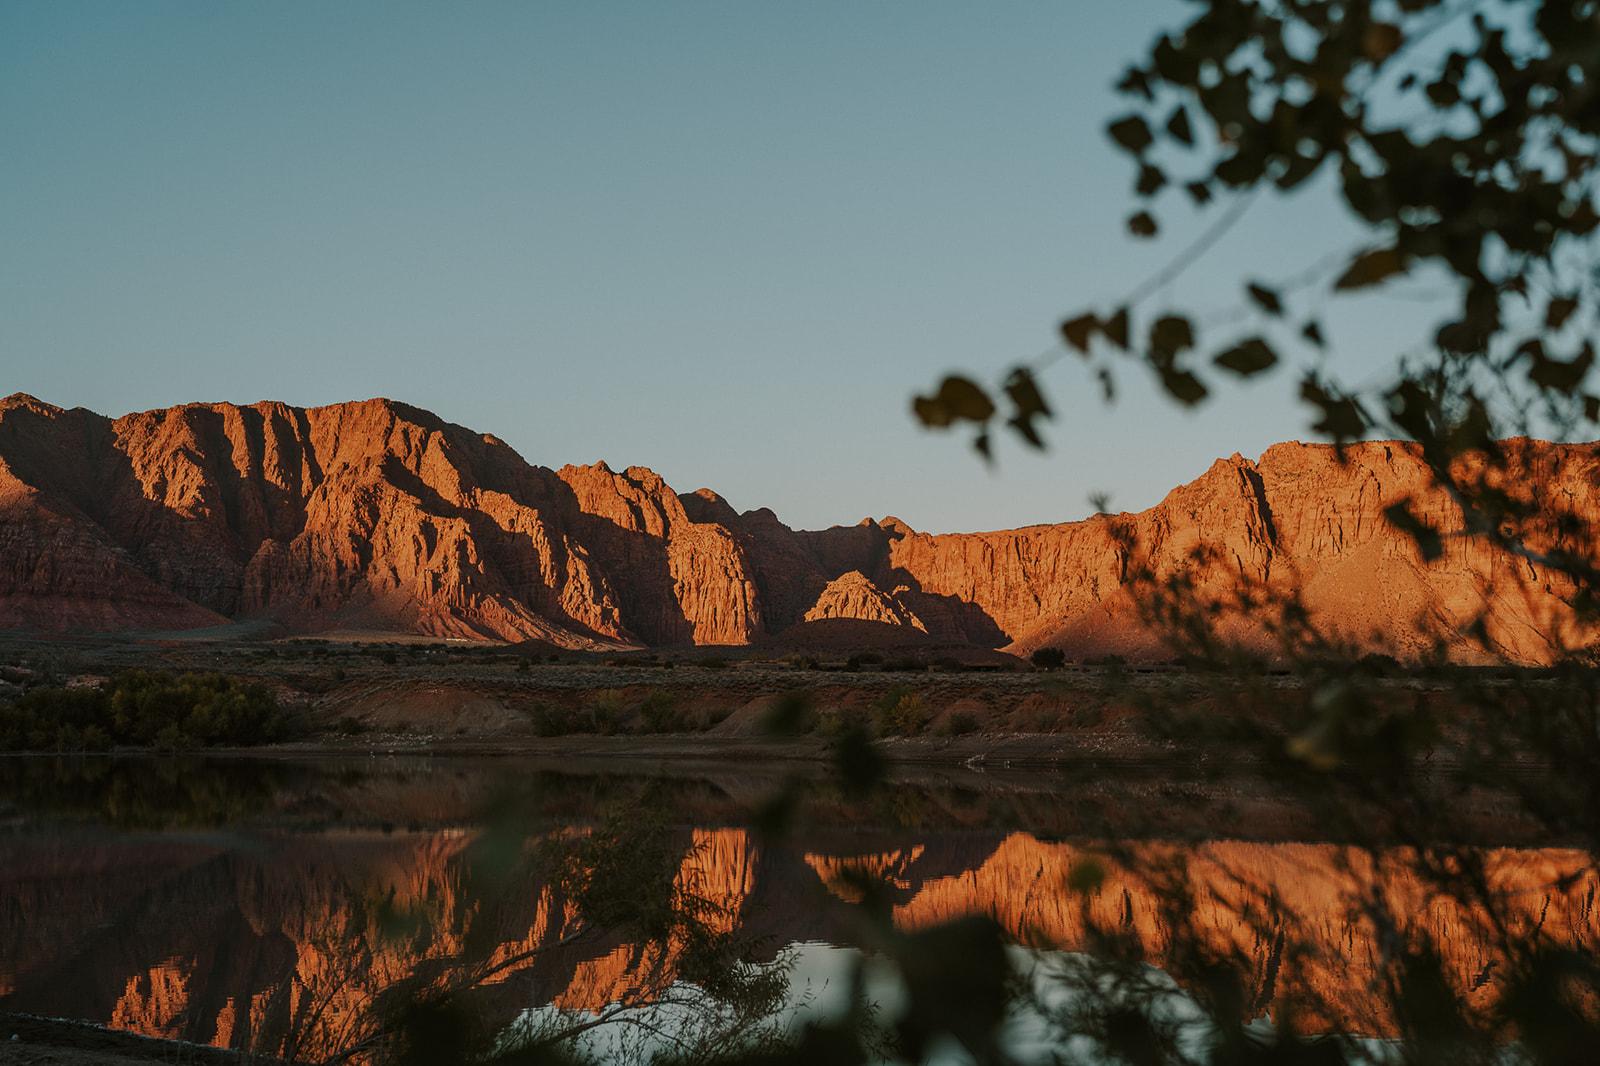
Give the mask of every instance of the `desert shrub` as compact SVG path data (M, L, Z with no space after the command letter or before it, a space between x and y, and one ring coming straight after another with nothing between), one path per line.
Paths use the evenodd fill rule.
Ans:
M845 715L840 709L834 706L828 706L818 710L816 714L815 731L826 738L836 738L844 732L846 723Z
M590 731L604 735L612 735L622 729L625 719L629 716L630 708L623 691L616 689L603 689L592 694L587 707Z
M1041 647L1033 652L1029 661L1037 668L1043 670L1056 670L1062 668L1065 664L1066 658L1065 653L1062 649L1053 647Z
M671 733L692 731L693 726L686 712L678 705L675 697L665 691L658 689L650 692L639 706L640 730L646 733Z
M133 670L92 688L40 687L0 710L0 750L103 750L116 745L155 747L171 750L212 745L252 745L284 739L293 732L292 723L268 688L216 673L170 675Z
M931 717L921 694L897 686L874 704L874 723L879 736L911 736L920 734Z
M976 732L980 726L977 717L974 713L964 710L958 710L949 715L944 725L944 730L948 735L955 736L967 735Z
M1105 717L1105 707L1098 703L1079 705L1068 712L1068 721L1075 727L1091 728L1100 725Z
M927 668L926 664L914 657L901 657L883 662L883 670L894 672L925 672Z
M580 722L580 713L572 708L558 705L536 704L526 710L536 734L543 737L563 736L581 731L580 725L587 726L587 722Z

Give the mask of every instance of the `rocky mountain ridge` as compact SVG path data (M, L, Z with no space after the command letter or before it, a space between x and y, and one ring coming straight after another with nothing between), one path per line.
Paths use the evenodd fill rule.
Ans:
M1387 504L1403 498L1443 530L1459 528L1460 510L1432 484L1415 447L1387 441L1354 445L1341 457L1328 445L1278 444L1253 462L1235 454L1140 513L976 534L921 534L893 518L818 531L792 530L766 509L741 513L709 489L681 495L647 467L532 466L505 443L404 404L380 399L326 406L195 404L110 418L17 394L0 401L0 627L43 631L190 630L260 622L275 632L405 633L598 649L695 645L937 643L1026 650L1051 643L1080 656L1111 653L1150 658L1170 654L1140 614L1139 580L1183 581L1203 595L1250 586L1298 590L1317 621L1342 637L1399 655L1421 655L1440 640L1457 656L1547 662L1558 646L1591 639L1572 618L1570 581L1474 537L1447 537L1442 558L1424 562L1410 539L1383 518ZM1559 499L1570 512L1600 519L1600 461L1594 445L1507 442L1521 489ZM1224 632L1268 643L1260 616L1223 618Z

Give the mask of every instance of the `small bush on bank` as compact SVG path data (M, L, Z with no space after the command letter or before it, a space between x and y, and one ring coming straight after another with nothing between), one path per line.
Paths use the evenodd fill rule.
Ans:
M969 735L978 731L979 723L975 714L969 711L962 710L953 712L949 716L944 724L944 730L948 735L955 736Z
M555 705L537 704L527 711L536 734L542 737L564 736L579 731L579 714L571 708Z
M602 735L612 735L622 730L625 718L628 717L630 709L623 691L616 689L604 689L593 692L588 705L588 728L575 730L592 732Z
M874 705L874 723L879 736L914 736L922 732L931 716L921 695L900 687L891 690Z
M132 670L95 687L50 687L33 689L11 704L0 708L0 750L47 751L94 751L119 746L155 747L168 750L221 745L255 745L287 739L293 731L290 719L267 688L213 672L178 675Z
M1037 668L1043 670L1059 670L1065 665L1066 658L1065 653L1061 648L1043 647L1034 651L1030 657L1031 663Z
M649 692L639 707L641 731L647 733L671 733L690 732L694 729L688 715L677 703L676 699L669 693L659 690Z

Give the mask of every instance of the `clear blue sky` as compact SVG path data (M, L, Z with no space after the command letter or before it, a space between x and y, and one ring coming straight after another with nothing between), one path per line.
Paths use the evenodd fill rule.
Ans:
M1125 509L1146 506L1220 456L1307 434L1287 374L1187 415L1158 398L1143 374L1124 375L1124 400L1108 411L1080 366L1064 362L1047 379L1061 413L1043 458L1004 442L997 470L984 469L960 438L922 433L906 414L910 395L953 367L996 372L1049 346L1062 313L1128 290L1197 231L1191 220L1153 246L1123 236L1130 170L1099 131L1120 106L1109 87L1123 62L1187 8L1175 2L940 4L251 3L0 0L0 388L113 414L195 400L330 402L388 394L507 440L533 463L649 464L683 492L709 484L741 509L770 506L791 524L814 527L892 513L925 530L990 528L1080 517L1097 490ZM1210 257L1161 296L1206 305L1232 304L1241 272L1290 273L1352 234L1326 195L1259 203ZM1356 379L1426 334L1427 305L1384 296L1334 330L1334 363Z

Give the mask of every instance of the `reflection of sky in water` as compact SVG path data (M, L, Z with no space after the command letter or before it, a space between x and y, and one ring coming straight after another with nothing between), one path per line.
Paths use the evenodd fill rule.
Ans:
M854 971L860 967L864 996L878 1025L891 1030L907 1004L905 987L891 962L858 950L820 942L792 943L788 1004L780 1019L792 1030L838 1018L848 1009ZM1074 993L1065 986L1065 970L1089 958L1077 953L1036 950L1013 946L1007 952L1015 974L1029 994L1017 996L1001 1032L1001 1047L1020 1066L1046 1066L1064 1061L1093 1064L1105 1061L1093 1041L1083 1036L1065 1037L1049 1016L1069 1007ZM1190 1062L1206 1064L1213 1028L1195 1000L1159 968L1144 967L1144 977L1156 991L1149 1005L1154 1026L1176 1034L1175 1048ZM638 1042L623 1046L617 1033L598 1028L584 1035L578 1045L603 1057L648 1055L669 1050L670 1040L648 1034L631 1034ZM931 1066L969 1066L976 1059L949 1037L940 1039L925 1060ZM1376 1066L1400 1060L1400 1047L1392 1041L1355 1039L1361 1053L1353 1058ZM507 1029L507 1035L556 1020L561 1013L547 1006L529 1009ZM661 1032L671 1033L682 1007L643 1009L639 1014ZM1273 1020L1266 1014L1246 1027L1263 1044L1273 1039ZM680 983L677 991L691 991Z

